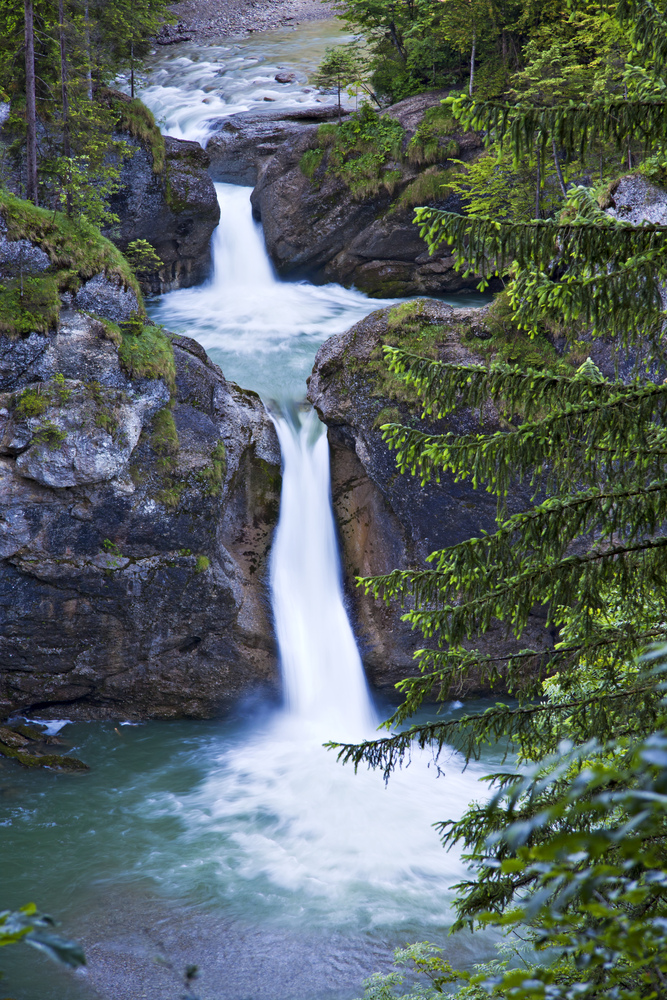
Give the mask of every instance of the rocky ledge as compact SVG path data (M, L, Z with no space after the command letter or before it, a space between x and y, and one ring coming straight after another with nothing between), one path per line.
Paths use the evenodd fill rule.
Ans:
M333 164L327 146L335 137L320 134L316 125L283 128L284 138L274 132L272 139L258 134L258 151L265 147L265 154L258 158L258 179L251 198L255 217L263 223L267 251L282 277L307 277L317 282L333 281L356 287L374 297L446 294L476 287L478 279L454 271L454 258L446 244L432 257L413 222L415 204L431 204L454 211L461 211L461 197L446 190L446 179L454 160L469 161L480 155L483 147L481 135L454 129L450 132L427 114L439 113L445 92L438 91L411 97L385 110L381 115L398 123L403 131L403 155L385 165L392 177L390 185L378 184L374 193L356 194ZM421 132L426 146L418 156L409 144L426 119L426 129ZM219 154L215 142L232 142L223 137L210 143L214 165ZM314 169L303 169L309 156ZM253 123L250 134L258 128Z
M264 586L266 561L279 504L280 458L275 432L258 396L229 383L196 342L132 321L123 326L70 308L61 312L58 330L17 339L0 336L0 713L27 712L83 718L209 716L249 688L276 682L276 657Z
M307 395L327 427L331 451L332 500L341 538L344 576L365 666L371 682L382 689L415 672L414 651L424 645L424 638L401 621L401 608L368 598L355 585L355 577L386 573L395 568L424 567L427 554L494 528L495 497L447 474L423 487L418 478L397 473L394 455L383 442L380 427L385 422L418 423L416 403L400 382L387 373L380 354L382 343L400 343L418 352L456 363L479 363L474 351L474 335L486 337L484 311L452 308L434 300L416 300L396 308L377 311L341 335L329 339L317 353ZM460 409L448 419L427 426L434 432L480 432L479 414ZM498 625L485 636L483 648L502 658L517 645ZM522 646L553 642L537 614L522 640ZM528 506L531 491L519 485L509 501L510 513ZM499 430L499 417L490 405L483 413L483 431ZM461 694L480 689L474 676Z

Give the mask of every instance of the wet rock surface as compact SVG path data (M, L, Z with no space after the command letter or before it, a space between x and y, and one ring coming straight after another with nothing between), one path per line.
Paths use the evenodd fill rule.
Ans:
M267 556L279 505L280 459L275 432L258 396L229 383L197 343L181 336L172 338L176 375L173 391L162 378L129 378L119 362L118 350L100 321L71 310L62 314L59 332L12 341L0 337L0 657L0 714L26 712L82 718L211 716L246 689L276 682L276 659L264 582Z
M210 243L212 234L219 221L219 208L212 180L208 172L209 158L199 143L165 137L166 160L164 170L155 173L151 152L140 142L128 136L126 141L134 152L122 165L121 188L110 200L110 209L121 221L105 233L124 251L133 240L143 239L152 244L163 263L158 272L146 279L147 290L159 293L200 283L207 278L211 267Z
M475 288L478 280L473 276L465 277L454 270L454 259L446 244L432 257L413 223L413 207L400 207L396 198L420 173L420 167L402 164L402 181L391 194L382 187L377 194L357 199L341 179L322 165L312 179L304 175L300 164L304 154L316 144L316 128L287 136L274 154L259 161L258 180L252 196L253 211L263 225L268 252L281 277L305 276L320 282L334 281L354 286L372 296L383 297L449 293ZM382 112L398 121L406 131L406 143L413 136L427 109L439 104L445 92L438 91L407 99ZM482 139L475 133L457 134L456 157L463 160L472 159L482 151ZM459 196L447 196L438 207L459 211L461 207ZM443 145L443 166L449 162Z
M421 486L419 478L397 473L394 455L382 440L380 425L386 422L419 422L413 405L387 392L378 345L388 341L390 309L375 312L342 335L330 338L318 351L309 385L308 397L327 426L331 452L332 499L342 545L343 570L365 666L373 684L384 688L416 672L413 653L429 642L400 620L402 611L396 604L387 605L364 595L354 582L356 577L386 573L393 569L422 568L429 553L495 528L496 499L482 488L474 490L469 482L455 482L451 475L443 474L440 481ZM480 361L461 340L466 327L483 325L483 311L452 308L434 300L422 300L419 322L433 331L429 339L440 359L457 363L474 363ZM434 432L490 432L500 429L497 413L489 405L480 424L478 414L463 409L434 425L420 425ZM518 646L498 626L487 634L479 648L501 657ZM522 648L532 643L552 644L537 616L520 643ZM530 490L518 486L508 505L511 513L528 507ZM473 677L462 693L484 691Z

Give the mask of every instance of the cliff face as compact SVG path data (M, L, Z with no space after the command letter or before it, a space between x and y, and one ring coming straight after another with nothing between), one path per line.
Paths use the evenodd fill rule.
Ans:
M120 189L110 200L110 209L121 221L106 233L123 251L133 240L144 239L154 246L163 264L160 270L146 279L147 290L158 293L199 284L208 277L211 265L210 244L212 234L218 223L220 213L214 186L208 171L209 157L198 143L165 137L165 162L162 170L156 173L152 152L141 142L129 137L125 140L134 152L123 162Z
M419 422L413 402L402 393L400 386L384 373L379 344L409 339L419 353L426 351L448 362L467 363L479 361L465 344L464 333L483 325L483 311L450 308L435 301L425 300L375 312L346 333L328 340L317 354L307 395L328 427L331 455L332 499L341 537L344 574L365 664L372 683L383 688L415 672L414 651L424 645L424 638L401 621L402 609L395 604L387 605L364 595L354 582L356 576L383 574L395 568L423 567L427 554L494 528L495 498L482 489L474 490L469 482L457 482L448 474L422 487L418 478L397 473L394 454L388 450L378 427L385 422ZM480 432L479 414L462 410L428 428L436 432ZM517 647L498 625L487 634L482 647L500 656ZM552 643L538 616L521 643ZM510 501L510 513L527 507L531 491L518 486ZM482 415L485 433L499 428L498 416L490 405ZM476 690L476 679L472 678L466 690Z
M16 340L0 337L0 713L36 711L80 717L140 717L209 716L246 689L276 681L276 659L264 585L266 561L279 504L280 456L273 428L258 397L227 382L199 345L186 338L168 339L149 329L116 345L117 331L107 323L73 310L63 311L58 331ZM148 375L142 375L137 353L149 357ZM150 358L161 357L162 373L150 369ZM142 337L154 337L143 352Z

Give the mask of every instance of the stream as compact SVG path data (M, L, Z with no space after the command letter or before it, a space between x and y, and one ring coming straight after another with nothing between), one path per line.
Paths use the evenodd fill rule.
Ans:
M214 273L204 286L169 293L151 305L152 318L199 341L228 377L271 400L284 466L280 519L272 550L270 589L283 672L284 704L251 697L224 720L129 723L62 723L61 734L92 770L85 776L30 773L14 767L1 769L3 907L32 901L61 920L61 931L84 943L89 968L73 975L26 948L10 948L1 963L8 976L2 989L17 1000L171 1000L184 995L181 974L188 963L202 970L194 989L200 1000L346 1000L361 996L363 978L390 965L393 948L417 940L437 941L455 964L469 965L493 953L488 937L447 939L453 885L465 871L456 852L443 852L432 823L460 816L470 800L485 792L477 780L493 766L494 754L464 770L457 754L445 754L438 769L420 752L385 785L380 774L340 766L324 741L370 739L391 706L376 703L369 690L345 607L330 496L328 446L317 417L299 405L318 345L384 304L341 286L278 281L266 256L260 228L251 218L248 188L217 184L222 219L213 239ZM319 22L196 51L191 45L154 56L142 95L171 134L205 141L208 120L265 102L309 102L321 97L305 81L327 45L342 34L336 23ZM299 80L277 91L271 79L280 65L296 70ZM454 304L482 304L474 295L451 298ZM444 708L450 716L463 708L456 703Z

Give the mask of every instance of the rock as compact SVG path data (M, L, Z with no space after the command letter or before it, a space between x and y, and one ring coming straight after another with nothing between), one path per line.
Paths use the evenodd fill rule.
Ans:
M288 84L296 81L297 77L295 73L287 71L279 71L274 78L278 83L284 84Z
M277 111L248 111L229 116L212 125L212 133L206 145L206 151L210 158L210 174L214 181L248 185L255 185L262 166L268 158L274 155L287 140L313 134L317 126L323 122L338 118L338 108L330 106Z
M329 339L318 351L309 384L308 397L327 426L331 452L332 499L342 545L343 571L365 667L374 686L387 687L416 672L413 654L426 640L401 620L402 608L367 598L354 583L356 576L383 574L395 568L424 567L429 553L495 528L496 499L483 489L474 490L469 482L455 482L451 475L443 474L439 483L431 482L422 487L418 478L397 473L394 454L384 444L379 426L387 422L419 422L409 399L388 394L387 378L378 346L389 339L394 343L421 330L418 350L434 351L443 360L458 363L480 362L462 342L462 332L484 319L479 310L455 309L433 300L419 300L406 315L405 323L397 325L393 311L386 308L370 315L346 333ZM477 413L458 411L445 421L423 426L437 433L481 431ZM480 647L502 656L519 647L499 626L487 633ZM534 643L552 645L537 614L520 643L522 648ZM528 507L531 489L518 486L508 505L511 513ZM500 429L497 414L490 405L484 412L484 432ZM467 693L481 688L474 676L463 690Z
M199 345L185 337L173 337L175 391L161 377L130 378L120 364L118 349L100 321L70 310L57 333L12 341L0 337L0 434L0 715L20 712L81 718L210 717L247 690L277 683L276 655L265 581L267 557L279 506L280 456L274 429L258 396L227 382ZM65 438L52 434L39 441L39 428L51 425Z
M85 282L76 294L72 296L70 304L75 308L82 311L91 312L98 316L109 319L117 323L126 321L139 311L139 303L136 294L130 289L124 289L117 283L112 281L102 272Z
M208 173L209 157L198 143L165 137L166 160L164 170L156 173L153 168L153 158L149 150L137 140L127 136L127 142L134 151L132 156L124 161L121 176L121 188L110 200L110 208L120 219L120 223L105 232L123 251L133 240L144 239L154 246L164 266L144 282L152 293L159 293L181 287L189 287L205 280L211 268L210 243L212 234L219 220L219 207L213 183Z
M640 174L629 174L622 177L610 187L608 214L614 217L635 225L640 225L644 222L655 225L667 225L667 190L652 183Z
M372 296L381 297L448 293L476 287L478 279L454 271L454 259L446 245L432 257L413 223L413 206L402 207L397 196L419 175L421 168L407 163L401 165L402 179L393 194L382 188L374 195L357 200L342 180L323 167L312 182L299 166L304 153L313 147L314 133L312 129L285 138L272 156L261 165L252 200L255 216L262 221L268 254L282 277L306 276L318 282L333 281L354 286ZM407 129L406 140L410 138L427 109L440 102L443 91L405 100L386 110L385 114L398 120ZM456 159L472 159L482 151L482 140L475 132L457 135ZM437 207L458 211L461 207L459 196L449 195ZM443 165L448 162L448 155L443 148Z

